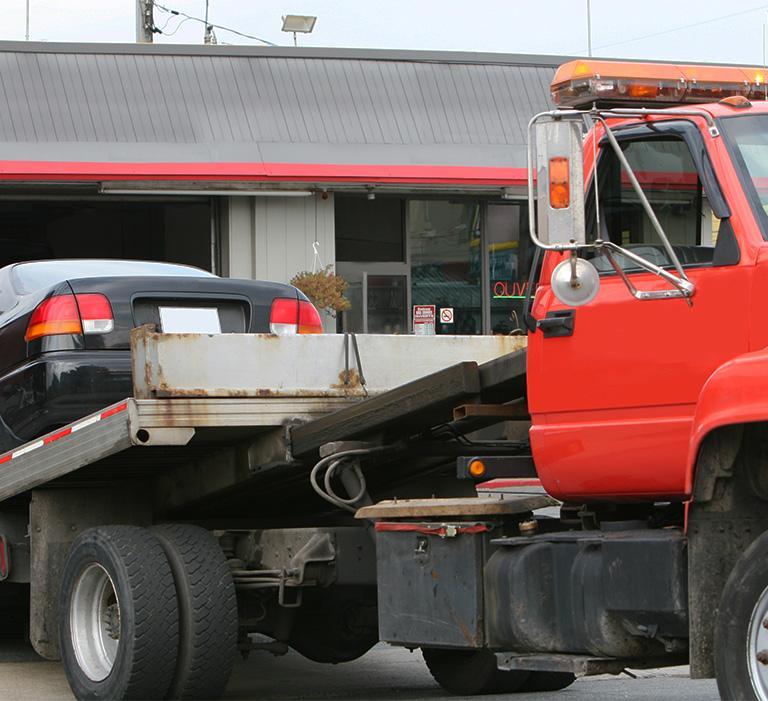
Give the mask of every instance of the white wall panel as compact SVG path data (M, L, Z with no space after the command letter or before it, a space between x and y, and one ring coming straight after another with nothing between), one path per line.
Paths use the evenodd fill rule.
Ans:
M321 262L326 265L335 263L335 236L333 195L329 193L324 200L321 194L305 197L252 197L240 196L226 198L222 208L221 225L222 274L235 277L287 282L297 273L303 270L312 270L314 261L313 242L318 241ZM326 326L328 331L335 325L329 322Z
M317 239L322 262L327 265L335 262L335 242L333 197L330 193L325 200L320 194L307 197L230 197L224 208L225 212L221 219L223 268L228 276L287 282L298 272L312 269L314 256L312 244Z

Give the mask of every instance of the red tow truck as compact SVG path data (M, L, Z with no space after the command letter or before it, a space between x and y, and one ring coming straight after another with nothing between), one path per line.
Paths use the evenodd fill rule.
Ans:
M768 275L768 109L763 69L579 60L560 66L551 87L557 109L534 117L529 126L530 234L539 251L532 273L537 290L527 301L527 405L531 415L530 446L536 474L548 494L562 502L559 519L521 520L514 529L505 518L483 535L468 532L459 539L483 541L475 547L442 544L412 548L429 567L407 564L408 546L379 522L379 616L381 638L403 644L420 642L428 665L443 686L458 693L562 686L574 675L689 662L693 678L716 676L722 699L768 700L768 328L764 320ZM458 638L418 620L457 620L456 611L476 622L483 649L460 651ZM388 595L382 583L397 587L392 571L421 583L420 598ZM463 599L441 584L448 573L460 581L475 557L479 563L471 587L459 586ZM482 606L467 606L475 581ZM362 511L385 519L387 509L368 507ZM436 572L441 575L431 589L426 580Z
M528 350L478 352L469 338L197 336L134 329L132 341L134 396L0 457L0 607L12 614L28 599L30 640L38 654L62 661L78 699L215 698L225 690L235 652L295 650L318 662L342 663L360 656L379 640L420 651L437 682L454 694L560 690L580 676L690 663L692 677L715 677L723 700L768 701L768 273L768 107L764 71L750 68L596 61L588 59L562 65L551 86L556 109L533 117L529 127L530 236L537 249L525 307ZM456 363L399 385L387 374L398 358L429 358L440 349ZM539 480L548 494L478 496L474 485L493 478ZM508 421L530 421L530 431L488 435Z

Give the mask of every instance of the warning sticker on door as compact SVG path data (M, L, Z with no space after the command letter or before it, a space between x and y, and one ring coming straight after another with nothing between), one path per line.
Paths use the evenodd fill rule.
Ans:
M444 324L450 324L454 323L454 308L440 308L440 322Z

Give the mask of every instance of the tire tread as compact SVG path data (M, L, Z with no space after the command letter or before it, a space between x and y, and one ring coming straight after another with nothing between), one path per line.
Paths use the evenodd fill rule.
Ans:
M176 582L177 595L180 601L180 633L178 662L174 681L171 687L170 698L189 699L215 699L222 695L229 680L237 649L238 624L236 595L230 569L216 538L208 531L200 527L184 524L166 524L152 528L170 560Z

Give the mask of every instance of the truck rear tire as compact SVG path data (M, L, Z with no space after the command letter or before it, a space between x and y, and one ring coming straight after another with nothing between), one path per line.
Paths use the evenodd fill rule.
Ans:
M304 657L318 663L335 664L352 661L365 655L378 641L375 591L368 587L332 587L326 590L306 592L302 605L298 610L288 643Z
M450 693L461 696L488 694L513 693L521 689L529 677L530 672L514 670L498 670L495 654L488 649L464 650L452 650L432 648L422 648L422 655L429 670L436 682L444 689Z
M208 531L197 526L182 524L160 525L152 529L163 547L173 573L179 605L179 647L175 674L168 696L172 699L217 699L223 694L230 677L237 649L238 621L236 594L229 566L216 538Z
M724 587L715 626L715 665L718 688L721 698L730 701L766 701L768 697L768 533L764 533L753 542L738 559Z
M575 682L576 678L574 674L567 672L532 671L527 679L522 685L519 690L522 692L542 692L557 691L566 688Z
M65 672L76 699L90 701L165 698L174 675L178 645L178 607L171 569L159 541L147 530L132 526L106 526L85 530L73 543L61 577L59 608L59 641Z

